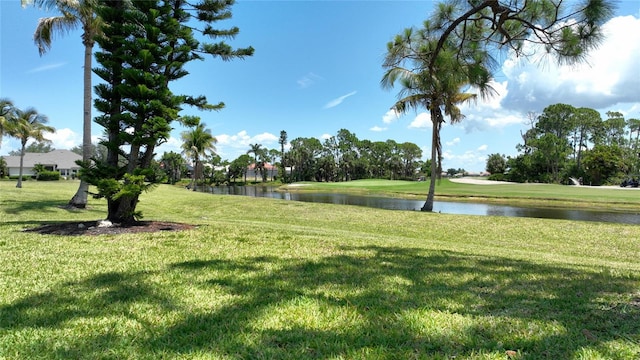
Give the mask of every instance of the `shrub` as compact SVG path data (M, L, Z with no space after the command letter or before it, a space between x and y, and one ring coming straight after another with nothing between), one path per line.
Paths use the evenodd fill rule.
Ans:
M38 180L41 181L56 181L60 180L60 173L57 171L40 171L38 175Z

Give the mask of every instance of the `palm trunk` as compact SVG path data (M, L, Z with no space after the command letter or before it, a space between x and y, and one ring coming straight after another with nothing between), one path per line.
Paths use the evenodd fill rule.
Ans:
M427 199L425 203L421 209L421 211L429 212L433 211L434 198L435 194L435 186L438 175L438 156L439 151L438 147L439 141L439 136L440 122L438 114L436 114L436 108L432 108L430 111L433 125L432 130L432 137L431 160L431 171L429 189Z
M83 90L83 142L82 149L83 163L88 164L91 160L92 151L91 134L91 123L92 119L91 115L92 99L91 92L92 56L93 40L90 44L85 44L84 58L83 81L84 85ZM89 184L81 178L80 184L76 193L68 203L71 206L78 208L87 208Z
M194 163L193 174L193 190L194 192L197 191L197 176L199 160L196 156Z
M26 142L23 142L21 149L20 155L19 174L18 180L16 186L16 188L22 188L23 167L23 161L25 153Z

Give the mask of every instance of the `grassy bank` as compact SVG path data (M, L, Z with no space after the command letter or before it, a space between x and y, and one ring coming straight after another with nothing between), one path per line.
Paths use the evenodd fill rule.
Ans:
M91 199L89 212L76 212L59 208L75 193L77 182L42 183L26 182L24 189L15 189L13 183L0 181L0 358L158 359L163 358L242 359L462 359L638 359L640 349L640 226L515 218L467 216L405 212L235 196L213 196L165 186L143 196L140 207L147 219L186 222L199 226L189 231L86 237L45 236L20 231L47 222L100 219L105 217L105 202Z
M436 200L485 202L490 203L501 203L515 205L547 206L552 207L587 208L627 211L631 210L640 211L640 190L629 188L613 188L582 186L571 186L548 184L528 184L508 183L492 185L478 185L453 182L447 179L442 179L436 183ZM346 182L326 183L307 183L282 186L291 191L314 191L343 192L425 199L428 191L429 182L377 180L362 180Z

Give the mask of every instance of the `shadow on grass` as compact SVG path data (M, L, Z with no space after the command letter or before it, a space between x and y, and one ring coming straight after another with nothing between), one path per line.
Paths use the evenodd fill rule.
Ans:
M30 296L0 307L0 349L12 334L41 330L46 333L12 344L12 354L66 357L100 358L104 357L153 358L181 356L199 356L260 359L367 358L461 358L490 353L504 356L506 350L515 350L524 358L573 358L581 351L594 351L604 358L630 359L640 356L640 309L633 297L638 295L639 277L617 276L606 271L597 273L498 258L468 256L454 253L387 247L344 248L344 254L309 260L284 259L276 256L246 258L238 260L197 260L173 264L161 272L117 273L100 274L81 282L65 284L54 290Z
M67 206L68 204L63 201L57 200L46 200L28 201L5 202L3 201L0 206L5 213L13 215L17 215L24 212L49 213L61 210L66 210L67 212L76 213L91 211L96 211L89 209L79 209Z

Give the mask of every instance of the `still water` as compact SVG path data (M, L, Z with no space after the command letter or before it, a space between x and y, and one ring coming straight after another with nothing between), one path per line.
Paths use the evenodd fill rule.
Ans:
M633 224L640 224L640 213L631 213L549 208L522 207L476 203L468 203L437 201L434 204L434 212L453 214L492 216L524 217L558 219ZM208 193L228 195L239 195L257 197L264 197L296 201L350 205L362 206L393 210L414 210L419 211L424 204L424 200L412 200L396 198L332 193L286 192L276 191L276 187L244 186L219 186L206 189Z

